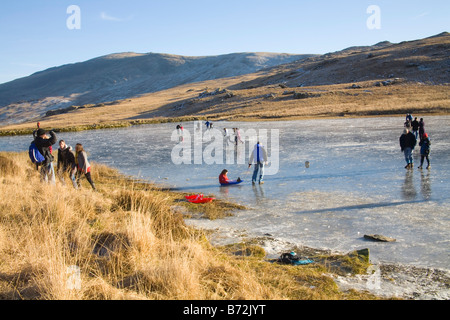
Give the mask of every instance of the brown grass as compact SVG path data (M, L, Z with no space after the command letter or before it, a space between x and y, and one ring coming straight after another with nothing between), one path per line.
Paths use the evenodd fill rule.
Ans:
M0 192L2 196L0 202L0 299L31 299L48 300L71 299L81 300L96 299L181 299L185 300L222 299L374 299L370 294L352 292L344 293L339 291L325 267L318 264L302 268L277 265L264 260L264 250L258 249L246 250L248 257L232 255L228 250L211 247L203 233L185 226L183 217L171 208L179 203L180 195L131 181L114 170L99 164L93 164L93 177L99 191L94 193L85 180L82 189L76 191L68 183L65 187L58 182L55 186L40 183L38 172L34 169L24 153L0 153ZM80 271L80 287L70 287L72 265Z
M198 94L207 88L214 90L212 85L232 84L231 79L193 84L147 95L142 97L120 101L118 103L102 107L79 109L73 112L40 119L45 128L56 128L62 131L72 131L130 126L140 124L164 122L184 122L209 119L214 121L221 120L247 121L282 120L309 119L314 118L357 117L400 115L411 113L417 116L450 114L450 104L449 85L433 85L410 83L400 80L389 86L376 86L377 81L370 81L355 83L361 88L350 88L354 83L300 88L282 88L278 85L273 85L233 90L234 96L228 99L223 98L224 94L198 99ZM0 135L29 134L35 129L35 122L5 126L0 129ZM286 92L310 93L317 96L305 99L294 99L292 93L286 94ZM183 102L187 107L177 109ZM194 91L187 91L190 87Z

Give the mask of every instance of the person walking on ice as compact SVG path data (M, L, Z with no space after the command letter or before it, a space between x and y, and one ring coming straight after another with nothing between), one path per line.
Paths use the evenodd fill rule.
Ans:
M405 167L407 169L412 169L413 167L413 158L412 153L417 143L417 141L414 135L409 130L405 128L404 131L399 140L401 149L405 156L405 160L407 164Z
M258 141L254 148L249 160L249 169L253 164L255 165L253 173L252 182L252 184L255 184L258 180L259 184L263 184L265 182L263 181L264 175L264 165L267 164L267 153L265 149L260 143L259 141Z
M419 168L420 169L422 169L425 158L427 161L427 169L430 169L431 167L430 161L429 157L430 151L431 142L427 133L425 133L424 132L422 141L418 144L421 146L420 154L421 152L421 162Z

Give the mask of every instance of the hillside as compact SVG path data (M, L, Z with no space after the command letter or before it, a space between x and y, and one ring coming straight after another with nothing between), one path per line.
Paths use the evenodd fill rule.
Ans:
M445 32L432 37L395 44L386 41L370 46L353 47L319 56L313 56L246 74L196 82L199 78L193 78L181 85L158 91L99 104L92 103L76 107L62 108L38 117L49 126L60 128L83 126L101 127L111 125L125 125L158 121L187 121L195 119L236 120L294 119L314 117L370 116L401 114L412 112L416 114L450 114L450 34ZM8 125L2 128L3 134L8 134L9 130L29 130L35 126L32 121L25 122L25 106L29 107L28 119L36 118L38 108L32 104L23 104L21 109L17 107L7 109L11 118L23 120L21 124ZM210 69L211 64L202 71Z
M0 85L0 123L14 123L44 115L47 111L74 105L94 104L118 100L167 89L188 83L237 76L258 71L262 69L308 57L312 55L297 55L270 53L237 53L217 56L189 57L165 54L150 53L146 54L128 53L121 53L108 55L83 62L56 67L45 70L24 78L19 79Z
M421 82L436 85L450 83L450 35L447 31L438 35L420 40L403 42L398 44L393 44L389 42L382 42L371 47L353 47L340 51L310 58L281 66L274 67L271 74L240 85L236 88L267 85L275 83L283 83L290 87L327 85L393 78L401 78L408 81Z

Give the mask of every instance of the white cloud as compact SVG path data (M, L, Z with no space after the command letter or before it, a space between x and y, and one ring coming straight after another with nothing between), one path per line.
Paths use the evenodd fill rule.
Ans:
M103 20L108 21L114 21L118 22L125 21L125 19L118 18L111 16L105 12L101 12L100 14L100 18Z
M420 14L411 18L414 20L416 20L429 15L431 13L429 12L424 12Z

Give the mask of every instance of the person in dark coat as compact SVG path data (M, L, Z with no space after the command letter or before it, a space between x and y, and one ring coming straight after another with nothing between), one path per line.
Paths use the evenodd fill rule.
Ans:
M419 122L416 117L414 120L415 121L412 121L411 125L413 133L415 136L416 140L418 139L419 129Z
M400 142L401 151L404 152L405 158L407 165L404 167L408 169L413 169L413 159L412 152L414 149L417 143L417 141L414 135L408 129L404 129L404 131L399 140Z
M420 141L422 141L424 133L425 133L425 123L423 118L421 118L419 122L419 135Z
M63 184L65 183L64 179L64 175L68 173L71 179L73 185L75 189L77 189L77 185L75 176L76 172L76 168L75 157L70 146L67 146L64 140L60 140L59 143L60 148L58 149L57 168L57 172L60 179Z
M46 182L50 182L55 185L55 175L54 171L53 162L54 158L52 154L52 147L57 141L57 137L53 131L49 131L50 138L44 129L38 129L36 133L36 137L34 141L36 146L45 159L44 163L42 164L40 174L41 172L41 180Z
M425 158L426 159L428 164L427 169L430 169L431 167L430 161L429 157L430 151L431 142L427 133L424 133L423 138L419 145L421 146L421 162L419 168L420 169L422 169Z

